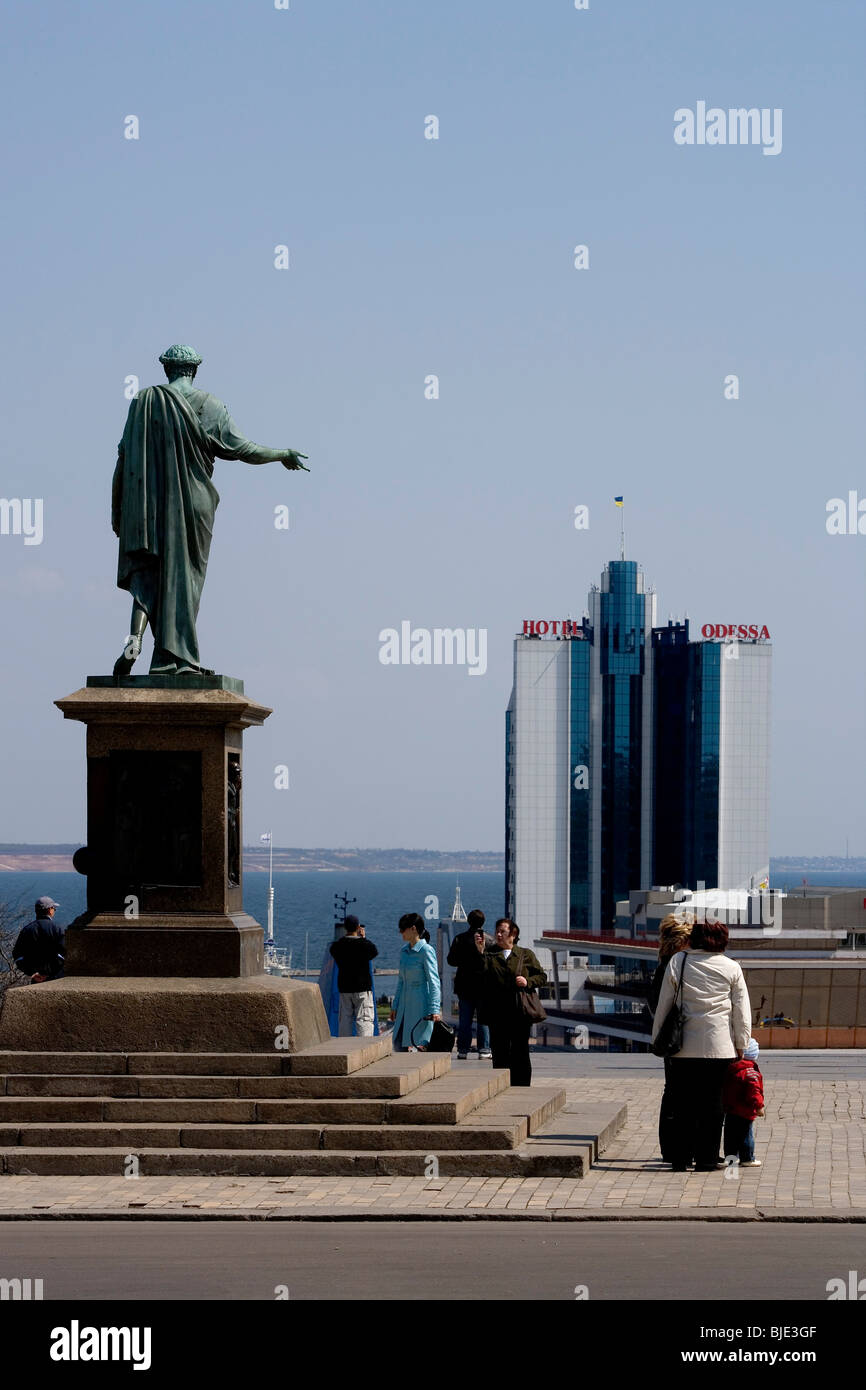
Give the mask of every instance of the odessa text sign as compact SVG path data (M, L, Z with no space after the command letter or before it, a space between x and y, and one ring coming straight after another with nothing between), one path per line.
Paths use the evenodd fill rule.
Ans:
M768 628L764 625L752 624L714 624L710 623L702 625L701 634L705 639L718 638L735 638L741 640L769 640L770 636Z

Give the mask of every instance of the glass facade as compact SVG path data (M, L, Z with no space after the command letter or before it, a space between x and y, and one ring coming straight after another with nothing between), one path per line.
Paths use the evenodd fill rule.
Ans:
M769 819L771 671L771 648L764 643L703 644L704 651L715 650L719 676L718 747L718 814L717 885L742 889L756 887L769 873L769 847L766 827Z
M690 643L688 621L653 631L656 691L654 733L654 762L655 766L653 882L695 888L700 884L718 885L720 708L720 665L722 646L711 643Z
M656 696L654 708L655 821L653 882L661 884L685 884L685 837L688 818L686 805L689 720L688 691L690 654L688 621L681 624L668 623L666 628L656 629L652 634Z
M505 809L505 915L510 916L514 915L513 901L514 893L513 870L514 822L514 772L512 738L512 701L507 709L505 719Z
M600 593L600 628L599 632L602 717L600 882L601 886L601 927L613 927L616 901L641 879L641 787L645 606L646 596L638 591L638 567L635 561L614 561L607 566L607 590Z
M653 884L740 888L765 875L768 851L769 685L771 648L764 642L690 641L688 621L655 626L655 598L635 561L610 561L588 599L589 612L582 622L541 636L529 622L515 643L514 687L506 718L506 875L508 911L531 929L599 933L615 926L616 903Z
M590 724L590 644L588 640L572 640L571 647L570 723L570 778L571 782L569 840L569 929L590 930L590 857L591 835L590 796L588 773L591 763Z
M689 723L686 774L687 819L685 827L683 876L678 880L688 887L696 888L701 882L708 886L719 886L719 789L721 644L699 643L691 645L687 697Z
M635 990L640 1006L652 982L656 967L656 962L639 959L631 959L621 956L615 958L615 965L614 970L616 987L625 990Z
M509 820L506 833L509 913L528 931L564 930L568 924L570 773L570 641L558 639L550 642L531 637L516 643L514 688L506 729Z

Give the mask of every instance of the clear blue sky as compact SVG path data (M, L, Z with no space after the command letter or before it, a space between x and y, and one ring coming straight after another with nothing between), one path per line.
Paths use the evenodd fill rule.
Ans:
M826 501L866 487L863 459L864 267L864 10L859 0L595 1L582 13L568 0L293 0L287 12L267 0L7 4L2 69L5 308L1 496L44 498L44 544L0 535L3 746L0 840L74 840L84 836L84 733L51 705L112 665L128 629L128 597L115 589L116 543L109 526L110 479L127 409L123 379L162 380L156 357L172 341L193 343L205 358L197 383L224 399L249 438L309 453L311 475L217 462L219 507L199 626L203 662L244 682L275 714L246 738L245 839L273 825L275 844L501 848L503 836L503 714L510 690L513 635L524 617L580 615L588 588L619 547L614 493L626 495L628 551L659 591L659 618L767 623L774 642L773 853L864 853L865 536L828 536ZM459 668L382 666L377 634L406 618L415 625L488 629L488 673L475 679ZM697 105L783 109L783 151L674 144L674 110ZM291 531L273 529L275 504L290 504ZM274 764L290 766L290 790L273 790ZM573 529L576 504L590 505L590 530ZM290 246L291 269L273 269L275 245ZM575 244L590 246L590 269L573 269ZM726 374L739 374L740 400L723 399ZM125 116L140 118L140 140L124 140ZM426 375L440 376L440 399L424 399ZM424 117L439 117L440 140L424 139Z

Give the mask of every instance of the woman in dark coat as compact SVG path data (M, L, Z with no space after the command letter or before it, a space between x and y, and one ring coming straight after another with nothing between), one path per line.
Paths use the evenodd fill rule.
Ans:
M531 1083L531 1065L529 1055L529 1035L533 1024L520 1005L520 995L527 990L537 989L546 983L546 974L532 951L517 945L520 930L512 919L502 918L497 921L493 945L485 949L482 932L476 933L479 979L479 1016L489 1025L493 1068L509 1068L511 1085L528 1087Z
M648 996L650 1011L655 1014L665 973L671 959L678 953L687 949L692 930L692 921L681 919L677 912L666 916L660 923L659 932L658 965L651 984ZM663 1162L671 1162L670 1149L672 1118L672 1100L670 1087L669 1058L664 1058L665 1084L660 1106L658 1129L659 1145Z

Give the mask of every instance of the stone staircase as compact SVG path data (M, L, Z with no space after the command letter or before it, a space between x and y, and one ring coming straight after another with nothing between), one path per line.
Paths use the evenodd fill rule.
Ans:
M335 1038L297 1053L148 1053L0 1052L0 1174L188 1176L410 1175L583 1176L606 1141L624 1122L625 1106L594 1107L591 1114L566 1105L566 1091L555 1086L510 1087L507 1071L473 1067L452 1070L450 1054L391 1052L391 1038Z

